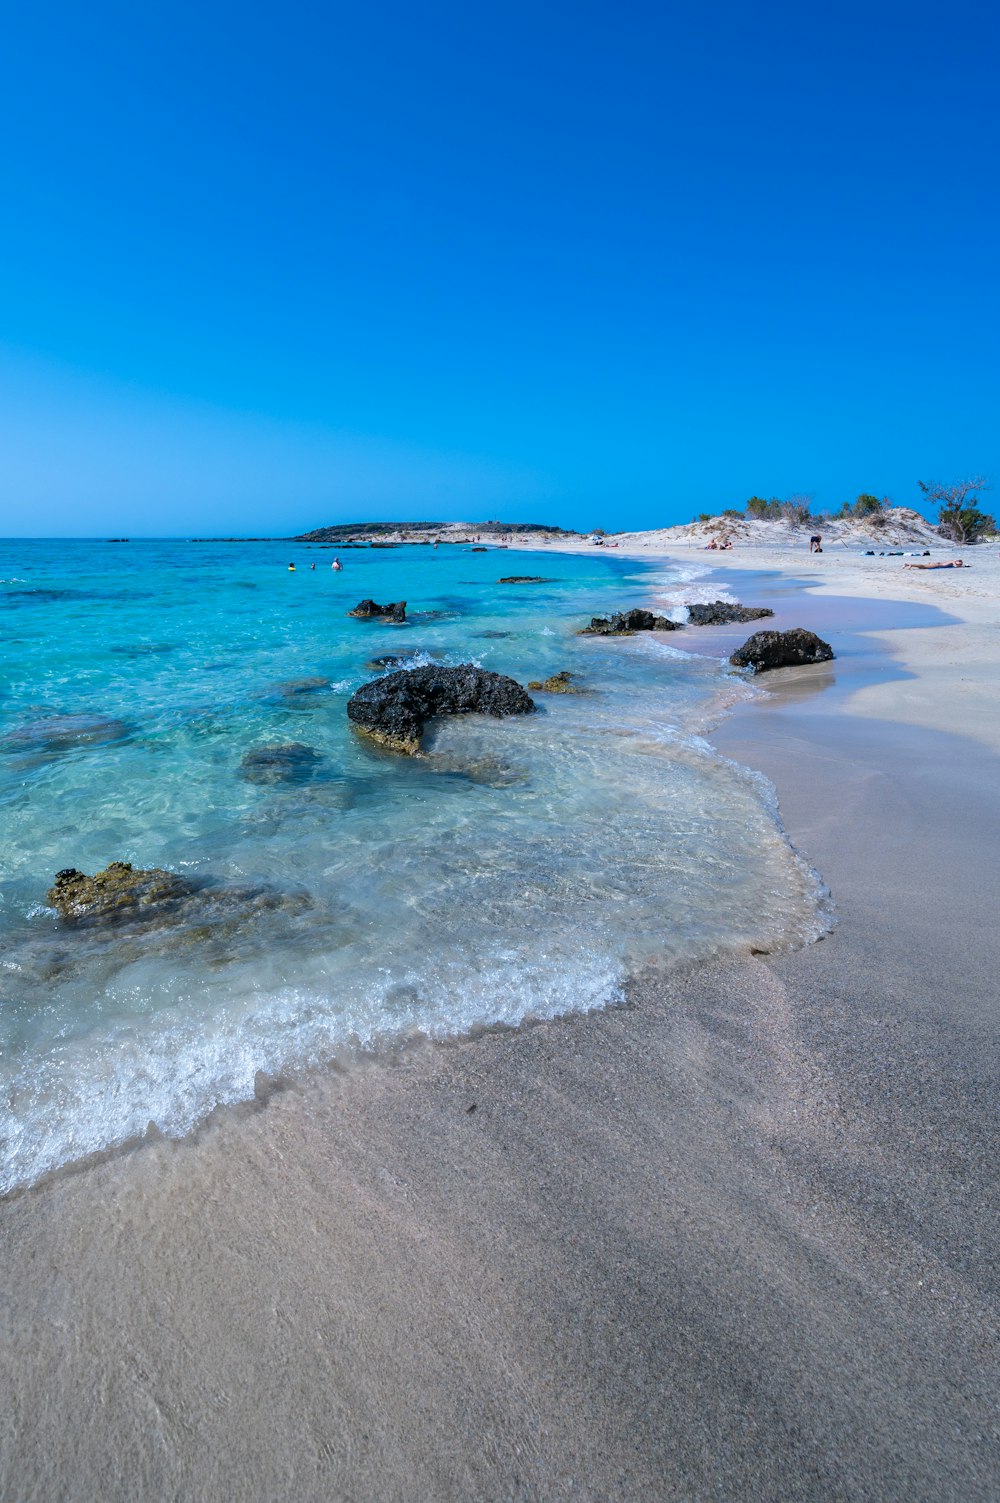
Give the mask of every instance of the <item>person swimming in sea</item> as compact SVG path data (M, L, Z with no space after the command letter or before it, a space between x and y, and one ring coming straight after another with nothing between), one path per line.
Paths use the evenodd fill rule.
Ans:
M289 571L295 571L296 566L295 566L294 562L290 562L288 566Z
M339 559L336 555L331 564L331 569L335 571L341 571L343 567Z

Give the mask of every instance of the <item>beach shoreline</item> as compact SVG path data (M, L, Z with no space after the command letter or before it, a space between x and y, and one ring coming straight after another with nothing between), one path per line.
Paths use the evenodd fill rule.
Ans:
M993 568L905 578L868 559L822 573L804 557L755 554L698 557L734 588L744 569L811 578L778 608L802 625L871 646L777 680L712 730L718 749L772 778L790 839L830 885L840 923L827 939L802 951L636 976L625 1007L404 1051L395 1061L278 1085L264 1109L229 1112L184 1142L154 1142L0 1202L7 1281L0 1311L9 1359L0 1380L0 1488L7 1497L602 1498L990 1498L998 1463L995 1197L997 1020L991 1004L998 957L989 901L998 718L987 669L997 664ZM958 619L864 631L864 591ZM722 653L732 630L706 627L677 639L686 650ZM859 626L848 631L832 597L860 600ZM969 654L971 687L958 688L953 663Z

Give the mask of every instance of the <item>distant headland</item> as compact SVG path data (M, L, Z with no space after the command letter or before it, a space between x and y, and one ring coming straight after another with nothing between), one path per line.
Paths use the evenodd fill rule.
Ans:
M467 541L474 537L495 539L512 534L573 537L581 534L553 525L534 523L506 523L494 520L483 522L374 522L341 524L319 528L295 537L291 541L335 544L362 543L383 540L398 542Z

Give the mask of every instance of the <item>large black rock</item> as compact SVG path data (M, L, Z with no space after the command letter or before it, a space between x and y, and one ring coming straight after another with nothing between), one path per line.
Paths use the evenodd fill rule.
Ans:
M516 584L545 582L544 578L540 576L507 576L499 579L498 582L504 584Z
M406 618L406 601L380 605L369 598L360 602L355 608L348 612L348 616L360 619L374 619L381 618L390 620L396 623L404 622Z
M581 635L628 635L638 631L653 630L671 631L680 629L680 625L666 617L656 615L648 610L635 608L623 613L617 613L608 618L592 618L590 625L581 631Z
M719 600L709 603L692 604L688 608L689 613L688 622L692 625L718 625L736 623L742 623L773 616L774 612L768 608L753 608Z
M358 729L390 749L412 755L419 750L420 738L426 721L435 716L473 712L499 717L528 713L537 708L527 692L512 678L465 664L457 667L431 666L396 672L366 683L347 702L347 715Z
M733 666L749 668L758 673L788 666L797 666L829 661L835 657L831 646L809 630L797 628L786 631L760 631L751 636L729 659Z

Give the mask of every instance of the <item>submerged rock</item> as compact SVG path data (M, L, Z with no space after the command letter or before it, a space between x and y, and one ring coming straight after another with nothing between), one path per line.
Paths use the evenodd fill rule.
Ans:
M107 744L122 740L131 735L132 729L126 722L96 714L49 715L16 728L8 733L0 744L6 750L16 752L57 752L84 746Z
M736 623L744 623L773 616L774 612L768 608L760 608L746 607L740 604L717 600L710 603L694 604L688 607L688 623L692 625L716 625Z
M369 598L362 601L353 609L346 614L351 617L359 619L387 619L395 623L403 623L406 618L406 601L380 605Z
M411 755L417 753L425 722L435 716L475 712L501 717L532 712L536 707L522 686L509 677L466 664L456 667L424 667L392 673L363 685L347 703L347 715L358 729L389 749Z
M431 772L458 779L476 785L497 788L507 787L526 783L530 776L526 768L511 765L498 758L484 755L463 758L455 753L434 751L421 758Z
M312 747L302 743L291 742L268 744L254 747L247 751L240 764L241 776L247 781L259 784L273 784L285 782L301 782L309 779L322 759L321 755Z
M274 692L278 693L285 697L295 697L325 691L331 689L331 682L328 678L320 676L314 676L287 680L280 682L274 686Z
M671 631L681 629L679 624L666 617L657 615L645 609L632 609L626 612L617 613L608 618L592 618L590 625L582 629L580 635L628 635L638 631L653 630Z
M564 669L542 681L530 681L527 686L529 690L551 693L578 693L583 692L572 682L574 675Z
M406 647L403 652L387 654L369 659L366 666L369 670L376 671L388 669L400 669L408 666L413 667L420 666L414 661L419 656L431 658L436 656L428 650L417 646Z
M542 576L509 576L498 579L498 582L504 584L517 584L545 582Z
M730 663L737 667L746 667L757 673L789 666L795 666L830 661L835 657L831 646L809 630L798 628L782 632L764 631L755 633L731 656Z
M72 868L59 872L46 900L57 909L64 926L77 933L80 951L63 948L57 957L50 957L46 967L53 975L72 966L74 953L86 953L87 944L102 943L106 930L115 933L115 954L122 965L182 946L198 945L208 965L224 965L237 958L231 943L239 935L241 955L249 942L267 943L273 932L269 922L276 914L284 924L294 922L312 907L308 895L295 891L278 891L260 886L218 886L187 880L163 869L134 869L129 863L113 862L92 877Z
M174 906L193 891L192 885L172 872L161 869L134 869L130 863L114 862L91 877L76 869L68 868L58 872L46 898L49 904L57 909L64 919L76 921L107 921L139 917Z

